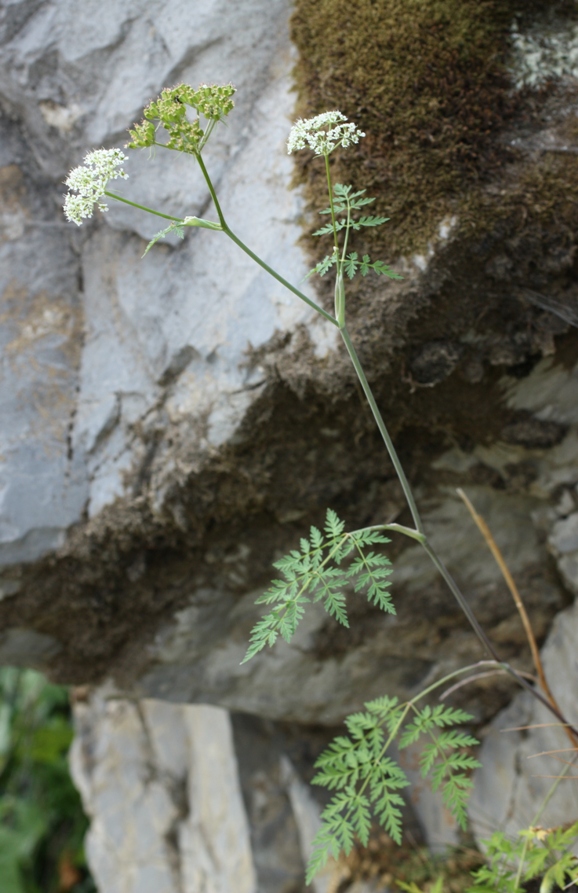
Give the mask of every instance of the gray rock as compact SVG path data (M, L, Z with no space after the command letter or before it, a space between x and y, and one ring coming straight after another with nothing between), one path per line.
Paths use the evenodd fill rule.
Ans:
M568 589L578 596L578 513L574 512L566 517L556 522L548 539L548 546L555 557L562 577Z
M46 204L39 201L18 163L13 129L6 123L8 139L0 144L0 289L1 293L0 342L2 353L0 369L0 412L3 420L0 435L0 565L31 561L63 544L67 528L80 518L89 489L82 454L72 454L71 435L75 415L81 345L82 316L77 275L77 261L63 224L50 225Z
M525 691L516 696L512 704L499 714L489 727L480 752L482 767L475 772L474 789L469 809L473 830L479 842L489 838L493 831L501 830L508 836L514 836L521 830L535 824L545 827L553 827L578 820L578 792L575 782L575 773L569 765L574 750L563 730L548 711ZM578 724L575 693L578 664L576 645L578 639L578 602L557 616L542 652L544 671L560 708L571 723ZM562 772L569 775L557 785L554 794L544 808L545 801Z
M95 16L91 3L71 15L67 3L10 3L3 12L0 87L8 136L2 147L6 283L0 320L6 345L0 391L4 414L0 516L0 619L5 631L29 629L55 642L45 661L52 673L79 682L114 677L122 691L178 701L206 701L279 719L334 724L363 700L388 690L406 696L475 649L471 633L456 626L458 614L420 550L394 542L396 618L359 610L357 638L344 643L341 630L313 609L293 643L240 668L249 629L257 616L252 602L267 584L271 563L333 504L343 507L349 523L403 515L403 498L354 400L352 376L332 331L221 235L203 230L189 231L184 242L159 245L142 260L145 241L157 229L153 219L120 205L80 230L64 223L59 205L64 174L94 145L119 145L143 107L167 82L234 80L239 106L208 148L206 157L232 227L285 276L298 282L308 265L297 245L305 206L299 192L289 188L293 168L284 145L292 108L288 2L253 0L237 9L221 0L195 8L194 26L188 8L128 0ZM484 364L518 364L564 329L539 319L544 342L474 331L479 311L451 312L455 330L405 338L409 319L450 281L459 220L443 217L422 264L398 260L408 279L363 294L365 316L395 332L395 343L352 313L355 337L393 425L420 430L423 514L437 546L510 654L523 648L497 569L472 544L472 528L454 494L455 485L466 485L487 517L514 572L533 580L530 599L535 621L544 626L564 601L531 520L577 482L575 371L546 357L525 376L503 374L505 411L490 437L483 422L471 443L470 424L451 412L453 398L434 399L430 445L427 413L413 392L421 386L457 388L461 407L483 381ZM180 214L211 213L207 190L192 158L131 153L126 195ZM405 351L416 381L397 375L397 356ZM501 243L501 278L516 267ZM480 718L497 706L482 703ZM494 254L482 262L494 271Z
M71 770L92 823L86 842L89 864L99 888L107 893L128 893L135 890L153 893L255 893L256 886L247 819L241 795L230 723L227 712L207 706L176 707L153 701L132 702L112 697L104 689L87 702L75 704L77 733L71 754Z
M307 322L314 338L319 327L309 310L277 287L272 296L267 276L229 241L202 230L192 233L177 253L165 245L141 260L143 242L159 228L154 218L116 204L105 218L105 226L92 226L79 243L81 269L72 247L72 227L52 202L25 201L25 191L40 174L31 160L25 176L16 164L24 152L16 134L4 151L2 184L10 199L4 210L4 312L0 318L5 346L2 383L4 480L0 520L0 562L30 561L62 544L67 527L133 490L147 447L147 435L162 426L192 434L199 457L228 440L258 393L263 374L246 366L246 350L259 348L276 333ZM221 193L231 226L284 275L298 281L306 270L297 246L300 200L288 187L292 166L284 147L291 108L286 2L269 3L263 17L258 1L234 10L224 2L198 8L194 30L180 26L191 10L130 1L99 12L96 26L92 4L74 12L60 2L39 7L23 2L7 6L0 92L6 105L21 112L36 165L58 183L92 146L122 142L130 125L161 87L179 78L192 82L234 80L239 88L239 110L207 150L206 162ZM192 158L158 156L150 161L145 153L131 153L127 197L183 215L203 213L210 195ZM250 71L244 65L242 50L248 40L255 46ZM138 63L126 77L126 59L138 46ZM164 501L161 481L155 500Z
M384 616L351 598L352 632L348 634L313 608L293 642L239 666L273 562L333 505L353 527L386 519L407 520L402 498L334 332L221 236L200 229L141 254L157 226L149 216L116 205L80 230L64 222L60 206L65 175L94 146L119 146L149 100L173 82L233 81L238 88L236 112L207 149L206 158L232 228L285 277L299 283L309 265L298 242L309 213L300 191L289 188L294 168L284 146L293 107L288 0L176 3L11 0L0 11L1 366L0 371L0 660L44 666L56 679L86 684L112 678L119 697L80 707L74 772L94 819L88 851L103 890L197 891L210 882L254 884L227 718L216 721L220 757L223 776L211 781L222 794L209 804L202 783L202 732L185 706L152 705L151 697L180 702L205 702L286 722L332 727L368 699L386 692L403 698L480 654L477 642L421 551L396 539L393 543L395 616ZM500 215L519 178L507 183L507 168L500 182L483 180L489 211L480 233L445 213L432 223L432 239L394 262L406 280L362 285L351 299L352 332L378 399L414 480L427 529L503 656L528 667L524 636L506 588L454 491L464 485L493 531L521 587L537 633L542 636L578 579L568 495L578 484L578 415L576 395L574 276L575 221L570 210L544 222L524 193L522 214ZM284 787L278 758L263 782L276 809L251 827L258 880L266 893L301 885L305 795L300 773ZM191 158L132 153L125 196L179 215L212 213L206 188ZM536 177L545 152L559 151L574 99L562 82L555 97L544 91L537 119L507 134L525 176ZM227 846L229 785L242 831L232 863L218 867L198 828L210 828L217 848ZM462 696L482 723L511 697L511 687L481 685ZM572 195L572 177L560 168L557 194ZM277 821L288 847L263 843ZM426 835L434 835L440 818L423 809ZM246 800L257 814L257 784L246 784ZM203 807L194 822L186 817L188 801ZM384 163L367 151L363 171ZM274 849L283 856L274 874Z

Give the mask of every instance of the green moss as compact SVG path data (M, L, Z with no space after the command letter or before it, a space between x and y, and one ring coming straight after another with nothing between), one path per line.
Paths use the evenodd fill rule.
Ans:
M516 155L498 135L523 110L524 96L513 94L505 67L513 18L517 13L525 16L544 7L544 3L528 0L352 0L296 0L291 33L301 56L295 70L299 114L304 117L338 107L368 134L359 146L334 158L335 177L379 197L375 210L392 218L385 229L370 236L377 244L387 244L386 258L424 249L442 218L461 212L472 200ZM322 164L305 156L298 163L298 180L305 183L312 209L324 206Z

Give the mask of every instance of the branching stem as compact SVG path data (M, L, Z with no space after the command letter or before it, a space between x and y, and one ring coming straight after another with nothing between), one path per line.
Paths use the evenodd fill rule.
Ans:
M304 302L314 309L330 322L334 325L338 325L336 319L330 314L305 295L272 268L256 254L238 237L233 233L227 223L217 198L215 189L200 153L197 157L203 176L206 182L216 209L223 232L256 263L270 275Z
M217 197L215 189L200 152L195 155L208 188L219 219L219 224L204 220L191 218L190 225L222 230L231 240L265 271L301 300L338 328L401 485L416 529L396 524L376 525L376 529L390 530L402 533L420 543L447 584L488 655L504 670L546 707L550 712L574 734L578 736L578 729L568 723L557 706L551 703L509 664L501 661L493 645L483 630L468 603L439 556L427 538L412 490L362 367L345 323L345 292L342 272L343 260L339 255L336 222L328 155L325 159L335 249L337 253L336 318L326 311L280 275L256 254L229 228ZM168 220L185 225L183 219L162 213L106 190L105 195L123 203ZM438 685L438 683L421 693L421 698ZM348 209L348 224L350 218Z
M115 200L151 214L174 222L182 223L182 218L180 218L165 214L150 208L150 207L139 204L129 200L115 193L105 190L104 195L105 195Z

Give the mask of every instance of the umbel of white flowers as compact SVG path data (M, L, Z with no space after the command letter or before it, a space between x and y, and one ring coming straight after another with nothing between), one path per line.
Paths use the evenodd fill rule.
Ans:
M66 197L64 203L64 212L67 219L81 226L82 219L92 217L94 207L96 203L101 211L108 211L108 206L100 200L104 197L107 184L110 180L121 177L127 179L129 175L119 167L129 158L119 149L99 149L85 155L84 164L72 170L64 183L71 191Z
M291 129L287 144L289 154L295 151L309 147L317 155L328 155L338 147L346 148L352 144L357 144L360 138L366 136L355 124L347 121L347 117L338 110L323 113L307 120L299 119Z

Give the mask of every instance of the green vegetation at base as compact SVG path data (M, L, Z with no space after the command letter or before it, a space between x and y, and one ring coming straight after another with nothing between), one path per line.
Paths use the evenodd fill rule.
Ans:
M0 886L2 893L95 893L95 887L87 871L82 842L88 825L78 794L72 783L66 755L72 739L72 730L68 694L65 688L50 684L36 671L0 667Z

